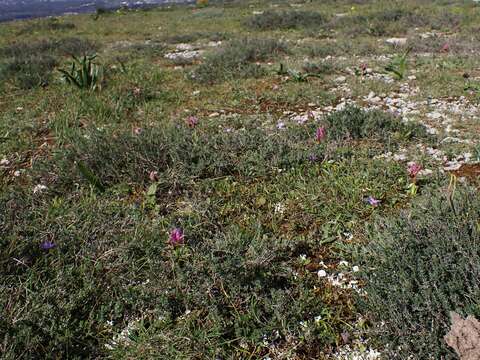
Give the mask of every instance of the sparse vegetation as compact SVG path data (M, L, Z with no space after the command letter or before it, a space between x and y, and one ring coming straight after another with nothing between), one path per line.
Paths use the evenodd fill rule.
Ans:
M265 70L257 62L272 60L288 51L287 45L283 42L272 39L252 39L246 38L244 39L232 41L219 50L210 55L193 73L193 79L200 82L209 83L238 78L259 77L265 74Z
M252 17L245 24L250 28L261 30L267 30L303 28L308 28L315 27L319 28L325 23L325 17L320 13L304 11L280 11L268 10Z
M59 20L58 18L53 17L45 20L43 19L28 24L19 31L19 35L27 34L34 32L46 32L51 31L49 32L60 31L66 31L75 29L75 24Z
M82 54L95 49L96 45L92 42L76 38L66 38L59 40L43 40L32 43L24 43L20 42L11 44L4 47L0 48L0 78L4 81L11 81L19 87L25 89L48 85L51 79L51 74L53 70L59 63L61 56L74 55Z

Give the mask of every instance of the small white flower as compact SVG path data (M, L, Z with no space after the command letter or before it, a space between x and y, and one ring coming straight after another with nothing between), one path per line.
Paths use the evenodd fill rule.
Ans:
M339 262L339 266L343 266L347 267L349 264L347 261L343 260Z
M16 177L19 177L21 174L22 173L18 170L17 170L12 174Z
M46 186L42 184L37 184L33 189L33 193L35 194L41 192L42 192L47 189L47 186Z
M314 319L315 323L319 324L318 323L322 320L322 316L320 315L317 316L316 315Z
M319 270L317 274L318 276L318 277L322 278L327 276L327 275L326 271L322 269L323 270Z
M4 158L1 160L0 161L0 165L3 166L7 166L11 163L10 162L8 159Z
M354 271L352 272L358 272L359 270L359 266L353 266L352 270Z
M285 128L285 123L283 122L279 122L276 127L278 128L276 129L280 129L280 130Z
M282 203L279 203L275 205L274 212L281 215L285 212L286 208Z
M307 259L306 254L301 254L299 257L301 261L306 261Z

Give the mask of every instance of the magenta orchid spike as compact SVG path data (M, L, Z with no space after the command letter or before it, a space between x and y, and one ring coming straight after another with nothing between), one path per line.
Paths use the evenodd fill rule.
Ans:
M316 133L315 137L318 142L322 142L326 135L326 131L325 127L321 126L323 127L319 127L316 131Z
M407 170L410 177L414 178L422 169L422 167L420 164L414 163L410 163L408 166Z
M177 246L183 244L184 240L184 235L182 229L178 228L175 228L171 230L169 239L169 243L174 246Z

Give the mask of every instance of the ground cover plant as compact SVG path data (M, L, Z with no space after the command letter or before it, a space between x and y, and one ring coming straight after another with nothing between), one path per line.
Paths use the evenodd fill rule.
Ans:
M96 46L90 41L78 38L65 38L57 40L42 40L30 43L23 43L21 42L10 44L0 49L0 78L4 81L12 80L20 87L26 89L39 86L45 86L49 83L53 69L59 64L59 57L71 55L82 55L95 50Z
M400 4L384 1L271 2L262 1L207 3L108 12L0 24L0 308L0 352L3 358L318 359L459 359L443 338L448 332L458 334L458 317L453 325L449 313L478 318L478 224L480 160L478 93L478 5L468 1L458 2L406 0Z
M255 15L246 21L246 26L256 29L263 30L288 29L303 27L303 28L316 27L320 27L325 21L325 17L319 13L303 11L279 11L267 10L260 14Z
M225 80L235 78L259 77L265 74L265 69L257 63L271 60L286 53L288 49L286 44L280 41L272 39L266 39L243 38L245 39L235 40L229 43L216 52L210 55L194 72L192 76L195 80L202 82L212 82Z
M451 326L449 311L455 311L465 315L479 316L479 289L477 281L480 269L477 261L479 250L479 230L478 226L479 212L478 197L475 190L462 190L449 194L429 194L411 210L398 217L379 222L370 235L374 238L370 244L362 249L362 262L367 280L366 291L368 295L366 302L376 316L384 321L383 325L376 330L391 346L390 358L401 358L407 354L415 353L420 359L432 356L436 358L456 358L454 352L445 344L443 337Z

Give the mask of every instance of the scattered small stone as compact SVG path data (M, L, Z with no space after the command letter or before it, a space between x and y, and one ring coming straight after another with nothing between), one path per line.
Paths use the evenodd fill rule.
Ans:
M319 270L317 274L319 276L317 277L323 278L327 276L327 275L326 271L322 269L323 270Z
M46 190L47 190L47 186L42 184L37 184L33 189L33 193L35 194L40 193Z
M407 43L407 38L390 38L385 40L386 42L387 43L395 46L404 45Z

